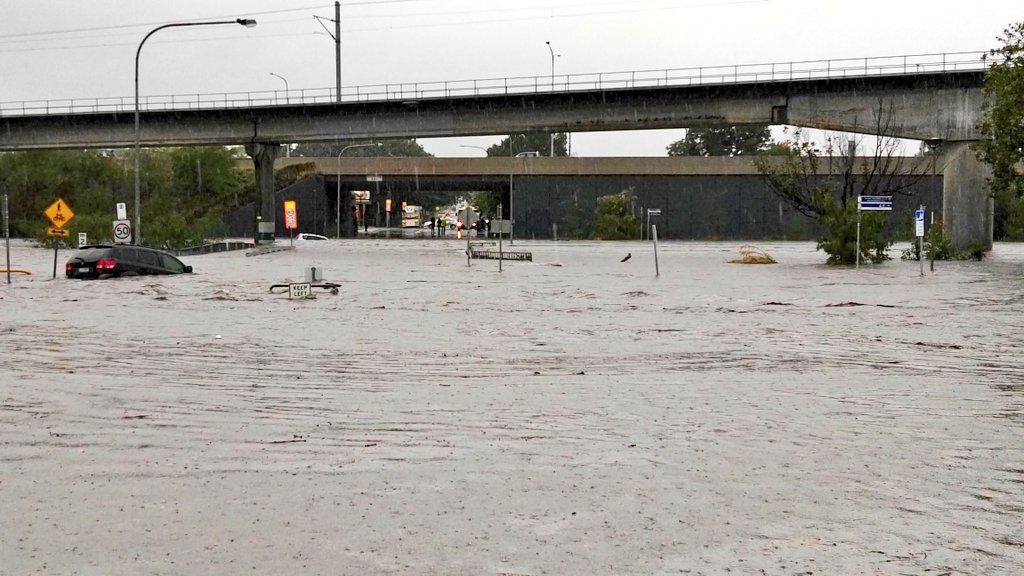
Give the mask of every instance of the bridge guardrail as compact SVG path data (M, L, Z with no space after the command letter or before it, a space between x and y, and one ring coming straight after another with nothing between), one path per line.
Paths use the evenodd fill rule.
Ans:
M575 91L735 84L896 75L910 75L984 70L992 63L985 58L986 52L943 53L753 64L537 76L365 85L341 87L341 103L364 102L409 101L441 98L552 93L570 93ZM140 96L139 107L141 111L237 109L335 103L337 99L335 88L306 89ZM0 102L0 116L32 116L58 114L113 113L135 112L134 97L111 97Z

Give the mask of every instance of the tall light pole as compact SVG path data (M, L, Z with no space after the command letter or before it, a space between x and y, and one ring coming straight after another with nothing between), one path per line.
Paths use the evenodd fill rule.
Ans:
M290 90L289 85L287 79L280 75L270 71L270 75L278 78L282 80L285 84L285 88L286 104L290 104L290 99L289 94Z
M160 26L150 31L139 44L135 57L134 96L134 125L135 147L134 170L134 203L135 229L134 236L136 244L142 244L141 221L140 166L140 120L139 97L139 63L141 51L146 41L155 33L166 28L236 24L251 28L257 25L256 20L239 18L234 20L197 22L173 23Z
M550 80L552 93L554 90L555 62L555 58L562 56L554 54L553 48L549 40L546 44L549 50L551 57L551 78ZM549 156L554 158L555 154L554 146L555 140L555 134L553 131L550 135L550 141L549 148L550 146Z
M509 235L510 245L514 245L514 183L513 179L514 167L514 158L513 135L509 134L508 138L509 146L510 169L509 180L510 191L509 200L509 221L510 231Z
M341 157L348 149L364 147L379 147L383 144L378 142L379 143L353 144L343 147L337 156L337 172L336 205L336 238L340 238L340 221L341 205L340 200L341 194L340 190L341 168Z
M269 74L280 79L284 82L285 86L286 105L290 105L290 94L289 96L290 89L289 84L286 78L280 75L273 72L270 72ZM290 158L290 153L292 144L288 143L290 144L285 144L286 156L288 158ZM275 96L275 105L276 103L276 94Z

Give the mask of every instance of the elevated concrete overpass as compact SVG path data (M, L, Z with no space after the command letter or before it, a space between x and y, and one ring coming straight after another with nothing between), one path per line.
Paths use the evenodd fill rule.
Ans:
M991 208L985 184L986 173L967 145L978 138L975 127L982 111L984 67L980 53L929 55L582 75L356 87L326 100L318 94L280 97L263 93L153 97L143 103L141 142L147 146L245 144L255 164L260 193L258 213L266 237L273 231L273 165L283 142L486 135L525 132L567 132L783 124L918 139L945 144L947 170L944 198L946 227L957 246L991 242ZM0 149L126 147L134 143L133 102L123 98L0 104Z

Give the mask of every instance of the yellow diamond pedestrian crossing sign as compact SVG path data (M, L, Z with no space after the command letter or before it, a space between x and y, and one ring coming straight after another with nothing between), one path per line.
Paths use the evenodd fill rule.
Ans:
M52 223L54 227L58 229L62 228L73 218L74 214L68 205L63 200L58 199L45 210L44 213Z

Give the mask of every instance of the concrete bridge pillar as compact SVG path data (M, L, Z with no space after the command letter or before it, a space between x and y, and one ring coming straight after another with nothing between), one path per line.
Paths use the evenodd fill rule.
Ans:
M978 249L991 250L993 242L993 219L994 205L988 189L987 180L991 174L990 167L978 160L968 142L950 142L943 145L943 224L947 235L951 241L955 250L961 251Z
M246 145L246 152L252 158L255 169L256 186L254 240L257 245L263 242L274 242L275 236L275 191L274 162L280 154L281 148L280 144L266 144L254 142Z

